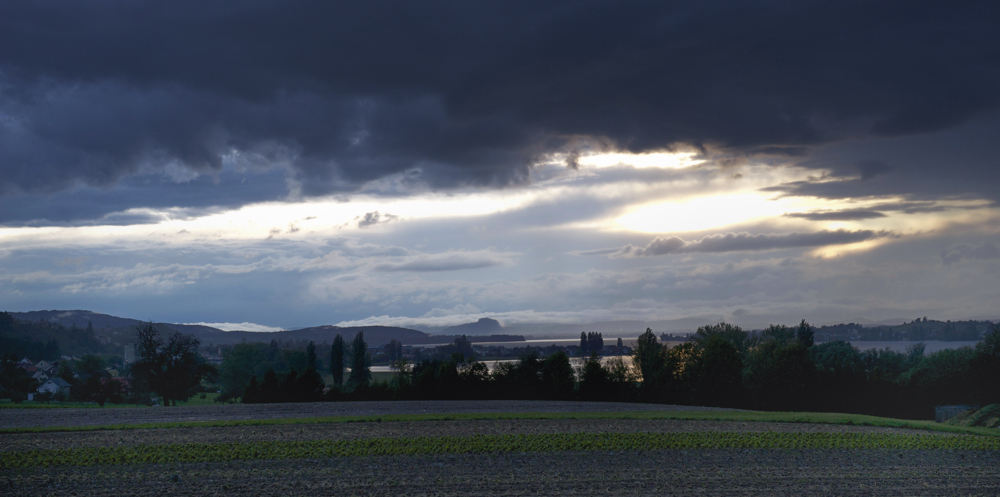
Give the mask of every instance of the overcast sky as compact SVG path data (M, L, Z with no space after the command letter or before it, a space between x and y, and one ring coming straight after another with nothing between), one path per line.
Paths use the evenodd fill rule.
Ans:
M84 309L132 318L184 323L235 323L224 328L286 329L325 324L439 327L492 317L508 325L641 321L668 331L672 323L724 320L751 327L774 323L899 322L925 316L935 319L1000 318L1000 14L1000 3L988 2L709 2L589 1L407 2L104 0L0 3L0 307L7 310Z

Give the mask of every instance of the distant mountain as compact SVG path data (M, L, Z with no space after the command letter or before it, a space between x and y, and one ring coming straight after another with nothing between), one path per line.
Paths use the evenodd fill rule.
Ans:
M489 318L480 318L477 322L471 323L467 323L446 328L441 331L442 334L455 335L468 335L472 334L481 335L486 335L499 334L503 332L504 328L497 320Z
M821 326L815 329L815 341L849 340L872 341L918 341L933 340L956 341L978 341L993 327L994 323L988 320L984 321L968 320L964 321L945 321L929 320L925 317L898 325L863 326L855 323L840 324L827 326Z
M365 339L369 346L382 346L394 339L406 344L422 344L437 343L440 339L418 330L405 328L380 326L352 327L320 326L295 330L270 332L226 331L207 326L167 323L153 323L162 332L177 331L195 336L206 346L215 345L228 345L243 342L268 342L275 340L286 342L313 341L317 343L331 343L338 333L347 341L352 340L360 330L365 332ZM91 323L98 337L109 337L108 342L118 345L128 343L136 328L148 322L129 318L124 318L82 310L47 310L43 311L17 312L8 313L15 319L26 322L35 323L41 322L58 325L68 328L77 327L82 329Z
M139 320L119 317L82 310L42 310L44 311L14 312L9 313L13 318L23 321L36 323L41 321L64 326L68 328L74 326L85 328L88 322L92 324L95 330L110 328L119 329L139 326L145 322Z
M190 333L201 339L204 345L224 345L244 342L268 342L275 339L281 342L301 342L313 341L319 344L333 342L335 336L339 334L346 341L353 340L359 331L364 331L365 342L370 346L382 346L394 339L408 345L412 345L436 343L438 339L424 332L406 328L379 326L353 327L341 327L326 325L295 330L271 332L221 331L212 332L198 331L184 332Z

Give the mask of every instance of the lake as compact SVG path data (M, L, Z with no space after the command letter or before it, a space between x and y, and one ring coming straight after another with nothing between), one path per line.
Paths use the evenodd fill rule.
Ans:
M579 339L543 339L512 342L477 343L474 345L498 345L510 348L530 346L535 347L544 347L550 345L558 345L563 346L579 344ZM848 341L860 350L879 349L888 348L893 351L905 353L908 347L919 342L915 341L856 341ZM942 341L930 340L922 342L926 345L925 355L947 349L955 349L967 346L975 347L976 341ZM504 359L496 361L484 361L491 372L494 368L495 363L517 362L517 359ZM371 366L371 372L392 372L389 366ZM582 358L576 357L570 357L571 361L575 367ZM671 341L665 343L671 347L685 342ZM623 356L627 364L631 364L631 357ZM625 341L625 345L634 346L634 341ZM612 357L602 357L602 362L606 363Z

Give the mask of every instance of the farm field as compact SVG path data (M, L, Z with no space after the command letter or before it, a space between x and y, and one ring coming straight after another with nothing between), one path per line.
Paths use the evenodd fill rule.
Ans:
M784 495L803 494L900 495L997 495L1000 489L1000 438L882 426L752 421L755 413L703 413L731 419L666 419L673 414L696 418L702 413L662 405L646 411L599 411L609 404L511 401L509 414L496 405L482 405L480 412L470 411L475 402L398 403L395 409L377 402L336 404L339 415L363 417L310 420L285 419L290 423L144 428L137 424L125 429L85 429L31 433L9 433L15 422L7 416L26 410L43 419L72 409L3 410L0 420L8 432L0 433L0 495L159 495L164 493L186 495L241 494L268 495L485 495L598 495L621 494L696 495ZM184 407L186 420L218 421L226 406ZM80 413L109 413L89 425L120 424L120 416L108 409L80 409ZM288 405L255 405L257 415L288 415ZM175 408L126 409L149 414L152 420ZM433 403L435 417L423 418Z
M266 404L221 404L197 406L159 407L113 407L80 409L66 408L34 408L26 409L10 408L0 410L0 429L53 426L82 426L172 422L189 422L227 420L247 420L305 418L321 416L363 416L460 413L601 412L645 411L725 411L722 409L651 404L607 402L516 401L390 401Z

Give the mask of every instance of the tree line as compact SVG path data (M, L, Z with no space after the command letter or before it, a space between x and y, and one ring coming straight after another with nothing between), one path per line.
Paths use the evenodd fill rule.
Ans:
M543 356L532 350L515 362L498 363L492 370L471 356L456 351L449 359L425 359L410 365L399 355L391 381L371 381L370 356L362 331L348 344L338 336L330 350L332 385L322 386L314 364L303 369L292 368L280 374L273 364L260 375L249 373L239 397L245 402L280 402L316 400L427 399L568 399L667 403L752 409L845 412L912 418L931 418L934 405L966 403L983 405L1000 401L1000 325L994 326L976 346L944 350L927 355L921 343L902 353L887 349L862 351L843 340L816 345L814 328L803 320L798 326L772 325L756 334L727 323L700 327L689 341L671 348L660 342L650 329L639 336L630 363L621 357L602 358L596 352L574 364L562 350ZM582 335L581 342L597 345L600 341L598 334ZM226 354L222 370L226 375L227 359L240 354ZM233 348L257 348L255 344L242 344ZM398 350L395 344L386 349Z
M1000 371L1000 325L995 325L976 346L944 350L927 355L923 343L913 345L905 352L896 352L887 348L861 351L844 340L814 344L814 328L803 320L797 327L771 325L760 333L750 333L737 326L724 323L699 328L690 341L672 348L661 346L649 330L639 338L633 361L642 380L635 393L637 399L644 401L769 410L844 412L908 418L927 418L933 416L933 406L952 404L987 404L1000 402L1000 389L996 380Z
M666 403L771 410L847 412L910 418L930 418L936 405L1000 403L1000 325L994 325L975 346L927 353L922 343L900 352L884 349L861 350L842 340L815 344L815 329L803 320L798 326L773 325L757 333L724 323L700 327L685 343L672 347L660 342L649 328L639 336L629 361L619 356L604 359L597 353L604 339L598 334L582 334L581 339L593 353L573 363L564 351L529 349L517 361L497 363L492 370L474 357L470 342L459 339L447 349L450 354L408 363L400 344L391 342L377 351L391 356L394 373L390 381L372 381L371 352L361 331L349 342L337 334L330 349L321 351L310 341L303 350L280 348L277 343L240 343L226 350L218 370L198 353L198 339L178 333L163 338L150 323L136 331L137 360L122 370L124 382L110 381L100 356L90 355L70 366L61 363L59 376L73 379L76 400L148 402L155 395L166 405L182 401L217 382L221 401L264 402L393 399L569 399ZM7 354L0 368L0 379L9 390L27 382L13 355Z

